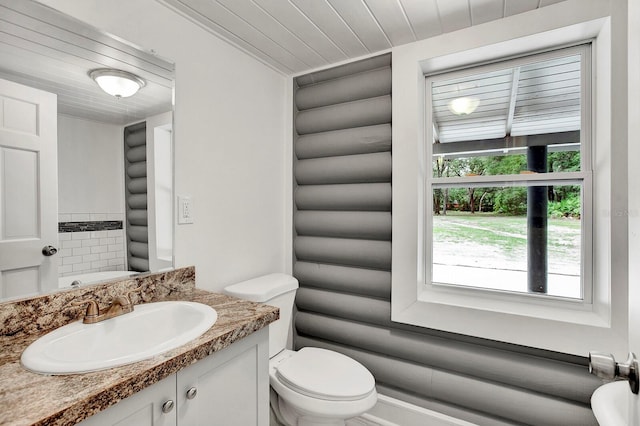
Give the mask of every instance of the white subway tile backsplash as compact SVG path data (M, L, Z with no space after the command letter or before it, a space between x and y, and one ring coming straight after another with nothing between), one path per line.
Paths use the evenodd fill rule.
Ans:
M81 247L81 241L79 240L70 240L68 241L63 241L61 245L62 248L65 249L71 249Z
M108 266L108 261L106 260L99 260L91 262L91 268L94 269L101 271L103 270L101 269Z
M90 236L90 232L72 232L72 240L83 240L88 239L92 236Z
M106 271L115 271L118 269L114 266L106 266L106 267L99 268L101 272Z
M72 265L60 265L58 269L59 276L64 276L64 275L72 272L73 270Z
M124 270L126 261L125 256L125 239L123 230L105 230L103 231L62 232L58 233L59 248L58 256L59 270L59 276L64 276L94 272L118 270ZM70 222L77 221L89 221L122 220L124 215L118 214L59 214L60 221Z
M91 239L82 240L82 247L89 247L98 246L99 244L99 239L89 238Z
M91 253L93 254L100 253L104 253L108 251L108 246L98 245L91 247Z
M79 248L73 248L73 256L80 256L90 254L90 248L88 247L81 247Z
M101 260L106 259L111 259L116 258L116 252L107 252L103 253L100 253L99 255Z
M108 262L109 266L116 266L116 268L122 267L123 269L124 267L124 263L122 259L109 259Z
M94 261L98 261L99 259L99 254L87 254L82 257L83 261L83 262L90 263Z
M89 271L90 271L91 267L90 263L79 263L73 265L73 272L80 272L85 273Z
M80 256L68 256L70 257L63 258L63 265L70 265L77 264L82 262L82 257Z

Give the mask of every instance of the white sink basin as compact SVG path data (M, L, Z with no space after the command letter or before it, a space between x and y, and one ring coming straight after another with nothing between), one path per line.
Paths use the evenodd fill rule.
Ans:
M627 426L634 423L629 422L629 395L631 392L628 381L617 381L601 386L596 389L591 398L591 403L593 412L600 426Z
M217 312L209 306L200 303L179 301L168 301L136 305L133 312L93 324L84 324L80 321L63 326L43 336L31 344L22 354L21 361L24 367L35 372L47 374L73 374L100 370L123 365L149 358L187 343L205 333L217 320Z

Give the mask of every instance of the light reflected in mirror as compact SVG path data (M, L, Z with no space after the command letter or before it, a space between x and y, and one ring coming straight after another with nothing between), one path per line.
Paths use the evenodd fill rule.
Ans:
M4 184L0 197L0 300L15 299L70 286L75 281L85 284L139 272L164 270L173 266L173 96L174 64L154 54L31 0L0 0L0 105L6 118L0 125L0 177ZM89 75L93 69L110 68L134 74L146 83L137 94L127 98L119 98L106 94ZM47 94L54 94L53 108L46 107ZM45 255L45 246L56 247L56 254ZM47 151L46 145L56 145L55 151Z

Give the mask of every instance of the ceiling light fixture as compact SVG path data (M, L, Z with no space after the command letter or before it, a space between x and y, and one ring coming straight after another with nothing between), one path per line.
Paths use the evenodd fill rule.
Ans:
M457 115L468 115L472 113L476 110L480 103L480 99L476 97L460 97L449 101L448 106L449 110L453 113Z
M146 85L145 81L136 75L125 71L113 69L97 69L90 72L89 75L100 87L105 92L117 98L125 98L134 95L138 90Z

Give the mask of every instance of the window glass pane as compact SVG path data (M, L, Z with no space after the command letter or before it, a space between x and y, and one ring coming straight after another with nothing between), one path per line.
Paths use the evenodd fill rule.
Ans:
M473 188L452 187L433 189L432 268L432 279L434 283L525 293L537 293L578 299L582 298L581 281L581 241L582 237L581 186L577 185L559 186L528 186Z
M476 73L464 71L430 79L433 145L432 150L433 162L482 156L504 157L513 155L524 156L530 146L546 146L549 153L569 151L579 152L582 108L581 65L581 55L576 53L565 56L543 59L530 58L530 62L522 61L515 63L490 66L490 70L480 67ZM517 171L492 170L484 174L499 174L518 173L527 169L522 167Z
M486 153L479 153L475 155L467 155L456 157L451 157L434 155L432 167L434 178L443 178L473 176L508 175L513 174L525 174L533 171L528 164L527 150L525 148L524 153L516 153L505 155L486 155ZM573 150L563 150L565 151L547 152L546 172L575 172L580 171L580 152Z

